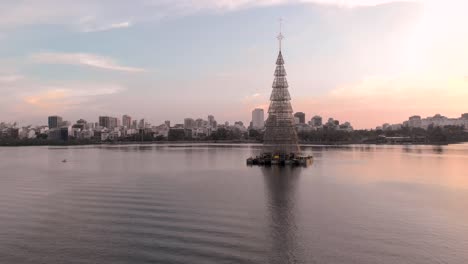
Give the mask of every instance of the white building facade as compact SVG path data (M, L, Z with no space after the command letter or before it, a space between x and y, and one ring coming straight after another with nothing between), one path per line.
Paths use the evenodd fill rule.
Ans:
M257 108L252 111L252 128L257 129L263 129L264 127L264 110L262 109Z

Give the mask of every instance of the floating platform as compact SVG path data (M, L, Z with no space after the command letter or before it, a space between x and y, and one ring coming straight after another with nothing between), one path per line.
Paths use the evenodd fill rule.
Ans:
M249 166L257 165L262 166L279 165L306 166L312 164L313 156L306 156L290 154L291 155L278 155L262 154L264 155L248 158L246 161Z

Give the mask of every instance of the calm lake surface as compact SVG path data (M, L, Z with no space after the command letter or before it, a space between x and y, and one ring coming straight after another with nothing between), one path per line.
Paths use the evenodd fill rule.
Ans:
M247 167L244 160L257 151L257 145L142 145L63 147L32 147L0 148L0 263L218 263L440 263L468 263L468 144L444 146L385 146L303 147L304 152L314 154L314 163L307 168Z

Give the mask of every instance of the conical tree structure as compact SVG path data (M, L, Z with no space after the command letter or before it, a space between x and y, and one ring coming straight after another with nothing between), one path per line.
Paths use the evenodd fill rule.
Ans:
M288 89L288 85L286 77L286 72L284 66L284 62L282 54L280 49L276 63L275 76L272 88L273 88L270 99L270 104L268 112L268 117L265 126L266 128L264 138L263 152L275 155L280 154L298 154L300 151L298 143L298 139L294 120L292 107L290 102L291 98Z

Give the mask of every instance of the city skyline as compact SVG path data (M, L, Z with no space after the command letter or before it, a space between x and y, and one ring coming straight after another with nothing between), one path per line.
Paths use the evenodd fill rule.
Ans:
M91 120L100 115L126 114L142 117L157 125L168 119L181 123L187 116L203 116L212 112L219 120L248 121L254 107L266 110L271 84L273 59L276 51L277 18L284 17L285 59L289 68L289 80L294 111L351 122L355 128L374 128L384 122L398 123L412 115L431 116L437 113L455 117L467 111L465 106L468 99L468 62L466 18L461 10L466 10L467 4L460 1L317 1L224 1L181 1L176 4L146 1L108 3L92 1L49 1L8 3L0 0L2 19L0 23L0 89L4 94L0 99L0 120L25 124L40 125L46 116L57 114L71 120Z
M83 119L71 122L60 116L48 116L47 125L35 126L26 126L15 123L0 122L0 143L8 145L27 144L82 144L114 142L132 142L139 141L144 142L181 141L214 141L261 142L265 143L271 132L271 127L276 119L266 120L261 124L263 120L260 109L253 109L252 114L252 122L248 125L241 121L219 123L213 115L208 115L207 119L186 117L183 123L171 123L169 119L158 125L152 124L143 119L133 118L127 114L121 117L99 116L98 122L89 122ZM468 123L468 113L463 113L459 118L450 118L439 114L429 117L423 118L417 115L412 116L400 123L387 123L370 130L355 130L350 122L335 119L331 117L327 119L316 115L307 122L305 112L295 112L294 117L290 114L287 122L293 122L292 132L299 137L302 142L322 144L332 143L377 144L413 143L417 144L435 142L465 142ZM279 101L272 101L275 105Z
M237 120L233 122L228 121L216 120L215 116L211 114L204 115L208 118L190 116L185 118L180 122L173 122L173 120L167 119L162 122L153 123L142 117L137 117L126 114L120 115L115 114L110 116L100 115L92 119L86 120L82 118L75 121L71 119L58 115L51 115L43 118L40 124L22 124L16 121L12 122L0 120L1 124L9 125L16 124L13 126L18 128L25 127L41 127L58 128L62 126L70 127L75 123L85 122L105 128L123 127L132 128L144 127L148 126L155 127L165 124L168 128L173 127L182 126L186 128L205 126L215 127L219 125L224 126L233 125L239 123L245 123L247 128L255 130L263 130L267 118L264 114L263 109L256 108L251 111L251 121ZM395 123L384 121L375 127L366 129L356 128L359 130L386 130L386 128L396 130L406 126L412 128L417 127L427 129L429 125L442 126L461 126L468 127L468 113L461 113L457 116L448 116L438 113L426 116L414 114ZM336 119L332 116L310 115L303 112L294 112L295 125L299 127L306 125L313 127L320 127L328 122L338 122L338 124L351 124L349 121ZM115 124L111 126L102 125L109 123Z

